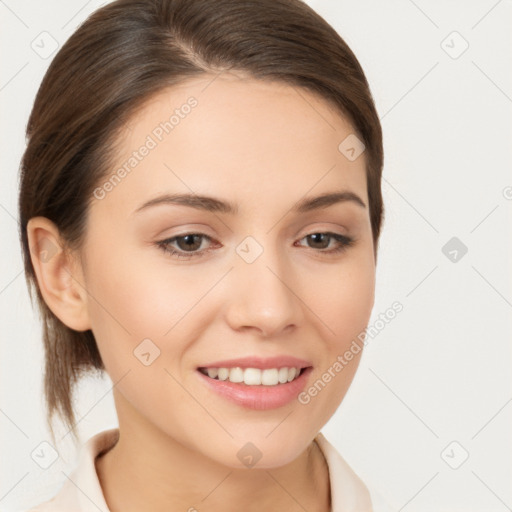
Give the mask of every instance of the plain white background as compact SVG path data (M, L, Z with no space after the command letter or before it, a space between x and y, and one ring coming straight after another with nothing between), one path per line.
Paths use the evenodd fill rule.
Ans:
M370 82L383 127L385 147L383 190L386 212L377 265L377 295L370 326L397 300L405 308L369 341L353 385L336 414L322 430L364 481L384 495L397 511L503 511L512 508L512 388L511 384L512 242L512 177L511 170L512 114L512 2L508 0L455 1L395 0L312 0L307 2L335 28L356 54ZM45 30L60 46L101 1L0 1L2 65L0 79L1 125L0 250L1 373L0 398L0 510L12 511L29 507L54 495L76 463L76 451L67 435L58 447L60 457L45 471L30 456L42 441L51 441L45 427L42 394L43 355L38 316L31 308L24 278L17 228L17 194L19 161L25 146L24 130L37 89L54 54L44 59L30 46ZM117 425L109 378L83 380L76 405L82 442L97 432Z

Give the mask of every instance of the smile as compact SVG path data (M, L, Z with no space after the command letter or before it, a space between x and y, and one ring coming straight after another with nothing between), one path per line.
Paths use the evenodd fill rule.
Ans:
M209 368L199 368L199 371L212 379L223 381L228 381L234 383L242 383L248 386L274 386L290 382L298 378L304 369L296 367L266 368L267 369L234 367L230 368L222 367L218 368L213 367Z

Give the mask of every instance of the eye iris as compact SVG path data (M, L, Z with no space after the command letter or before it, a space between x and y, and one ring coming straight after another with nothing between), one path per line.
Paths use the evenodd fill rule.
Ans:
M179 247L184 250L189 252L195 250L199 249L201 245L201 235L195 234L188 234L188 235L177 237L176 241ZM182 244L182 241L185 241L185 244Z
M323 246L319 248L324 248L328 247L329 244L328 244L330 237L328 234L322 233L317 233L313 234L307 236L311 242L312 239L313 243L316 243L318 242ZM322 244L320 239L323 237L327 242L327 244Z

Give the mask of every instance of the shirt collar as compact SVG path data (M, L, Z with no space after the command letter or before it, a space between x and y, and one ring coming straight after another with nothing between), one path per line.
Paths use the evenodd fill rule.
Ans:
M372 512L372 507L370 494L366 486L363 482L342 457L336 449L325 437L320 431L315 438L315 439L325 458L329 469L329 473L331 496L331 512Z
M77 467L67 479L57 496L51 500L52 512L63 512L72 509L81 512L110 512L105 500L95 467L95 459L113 447L119 439L119 428L115 428L98 433L90 438L82 447L79 454ZM331 512L372 512L371 498L368 489L335 448L320 431L314 439L325 457L329 472L331 499ZM41 507L40 511L47 510Z

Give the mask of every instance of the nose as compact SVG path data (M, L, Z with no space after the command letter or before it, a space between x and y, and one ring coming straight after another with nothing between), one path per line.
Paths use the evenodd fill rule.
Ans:
M227 292L228 296L225 312L227 322L233 330L241 332L246 331L254 331L264 337L271 337L290 332L301 324L303 316L302 302L299 296L299 282L289 263L271 253L270 249L266 249L254 262L248 263L243 260L238 260L229 277L230 283Z

